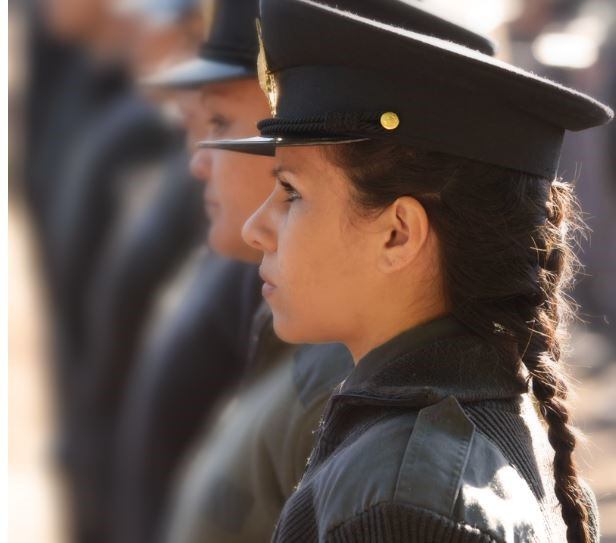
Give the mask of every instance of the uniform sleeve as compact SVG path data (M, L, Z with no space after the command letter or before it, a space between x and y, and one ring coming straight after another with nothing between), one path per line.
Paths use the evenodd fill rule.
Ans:
M331 543L397 543L402 541L428 543L502 543L501 539L467 524L458 522L427 510L414 507L388 503L382 503L373 506L341 524L330 529L327 534L325 541Z

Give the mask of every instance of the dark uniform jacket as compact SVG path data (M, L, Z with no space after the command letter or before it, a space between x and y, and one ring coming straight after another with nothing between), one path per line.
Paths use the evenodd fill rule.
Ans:
M339 344L311 346L294 346L283 343L274 335L269 308L264 305L255 318L252 364L238 394L227 403L220 417L198 446L181 479L166 533L166 543L254 543L270 541L275 525L286 499L290 496L301 477L314 442L314 435L325 405L333 390L353 368L352 359L347 349Z
M330 399L319 429L318 440L300 485L285 505L274 536L276 542L491 542L566 542L564 523L553 491L552 452L545 433L528 395L522 366L514 352L508 357L448 317L414 328L372 351L361 361Z
M253 317L260 300L261 283L255 265L230 260L205 250L191 266L184 285L171 292L172 303L158 317L148 336L126 385L126 394L119 414L117 448L113 486L113 505L114 543L154 543L161 540L161 524L168 506L172 485L180 466L204 428L208 426L218 403L235 390L244 372L247 361L246 351Z

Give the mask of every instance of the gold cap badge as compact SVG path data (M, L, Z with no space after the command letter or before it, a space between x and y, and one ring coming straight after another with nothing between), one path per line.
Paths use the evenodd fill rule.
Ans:
M201 0L201 13L203 29L203 41L207 41L210 37L213 26L217 4L216 4L215 0Z
M268 100L272 116L275 117L276 113L279 94L277 81L275 75L268 69L265 50L263 42L260 20L256 18L256 23L259 45L259 51L257 61L258 80L261 88Z
M393 112L384 112L380 118L380 122L381 126L387 130L393 130L397 128L400 124L400 120L397 114Z

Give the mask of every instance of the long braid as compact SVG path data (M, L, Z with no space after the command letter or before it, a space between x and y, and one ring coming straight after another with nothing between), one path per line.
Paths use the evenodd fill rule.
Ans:
M573 458L577 434L570 424L567 404L568 386L560 366L563 330L573 311L565 293L572 280L576 261L569 241L578 228L570 185L447 155L375 142L366 142L333 147L327 153L333 163L343 168L354 185L358 207L367 211L382 209L401 196L412 195L424 205L439 241L445 290L453 313L470 328L497 344L513 340L517 343L521 360L528 369L531 387L547 426L548 439L554 450L554 488L567 528L568 543L588 543L593 540L589 523L588 498L582 490Z
M539 283L544 299L534 307L534 315L528 330L527 348L522 354L522 359L530 373L533 392L539 404L541 413L548 425L548 438L555 452L554 461L555 493L561 505L563 517L567 525L567 541L572 542L585 542L590 541L586 500L578 479L573 454L576 444L576 432L569 424L569 412L567 404L568 385L557 365L561 356L560 327L571 312L568 303L563 294L564 288L569 285L572 275L571 263L574 259L569 243L566 218L572 215L571 205L572 195L569 185L556 181L550 185L550 197L547 203L547 224L539 232L538 246L535 250L540 268Z
M551 182L511 172L505 180L494 175L492 168L478 168L475 178L486 199L494 198L494 182L505 182L513 201L504 198L501 202L507 210L496 207L482 227L480 219L476 222L477 232L464 231L472 239L481 239L487 225L500 224L505 234L500 242L503 255L508 255L507 263L518 262L508 273L497 273L489 266L468 296L468 275L450 263L465 256L456 250L448 256L449 280L455 313L470 327L489 338L493 323L497 322L514 337L518 344L522 361L529 371L532 390L547 426L548 439L554 451L553 469L555 494L561 505L562 516L567 527L567 542L572 543L587 543L591 541L587 503L577 475L573 454L576 444L576 431L569 423L568 384L560 366L564 329L573 312L565 293L573 278L575 259L568 240L575 231L572 193L569 186L559 181ZM445 200L458 207L456 214L461 215L459 191L462 179L457 179L453 187L448 186ZM480 244L474 249L473 256L483 251L488 257L498 246L487 247ZM450 222L444 229L461 228ZM437 228L442 231L441 218L436 218Z

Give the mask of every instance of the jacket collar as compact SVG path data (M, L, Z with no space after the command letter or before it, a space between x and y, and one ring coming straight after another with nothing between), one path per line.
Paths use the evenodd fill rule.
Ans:
M340 387L337 396L360 398L402 403L419 407L431 404L453 394L461 402L514 398L527 392L527 373L519 357L515 344L511 343L499 349L477 335L452 316L446 316L408 330L368 353L357 365Z

